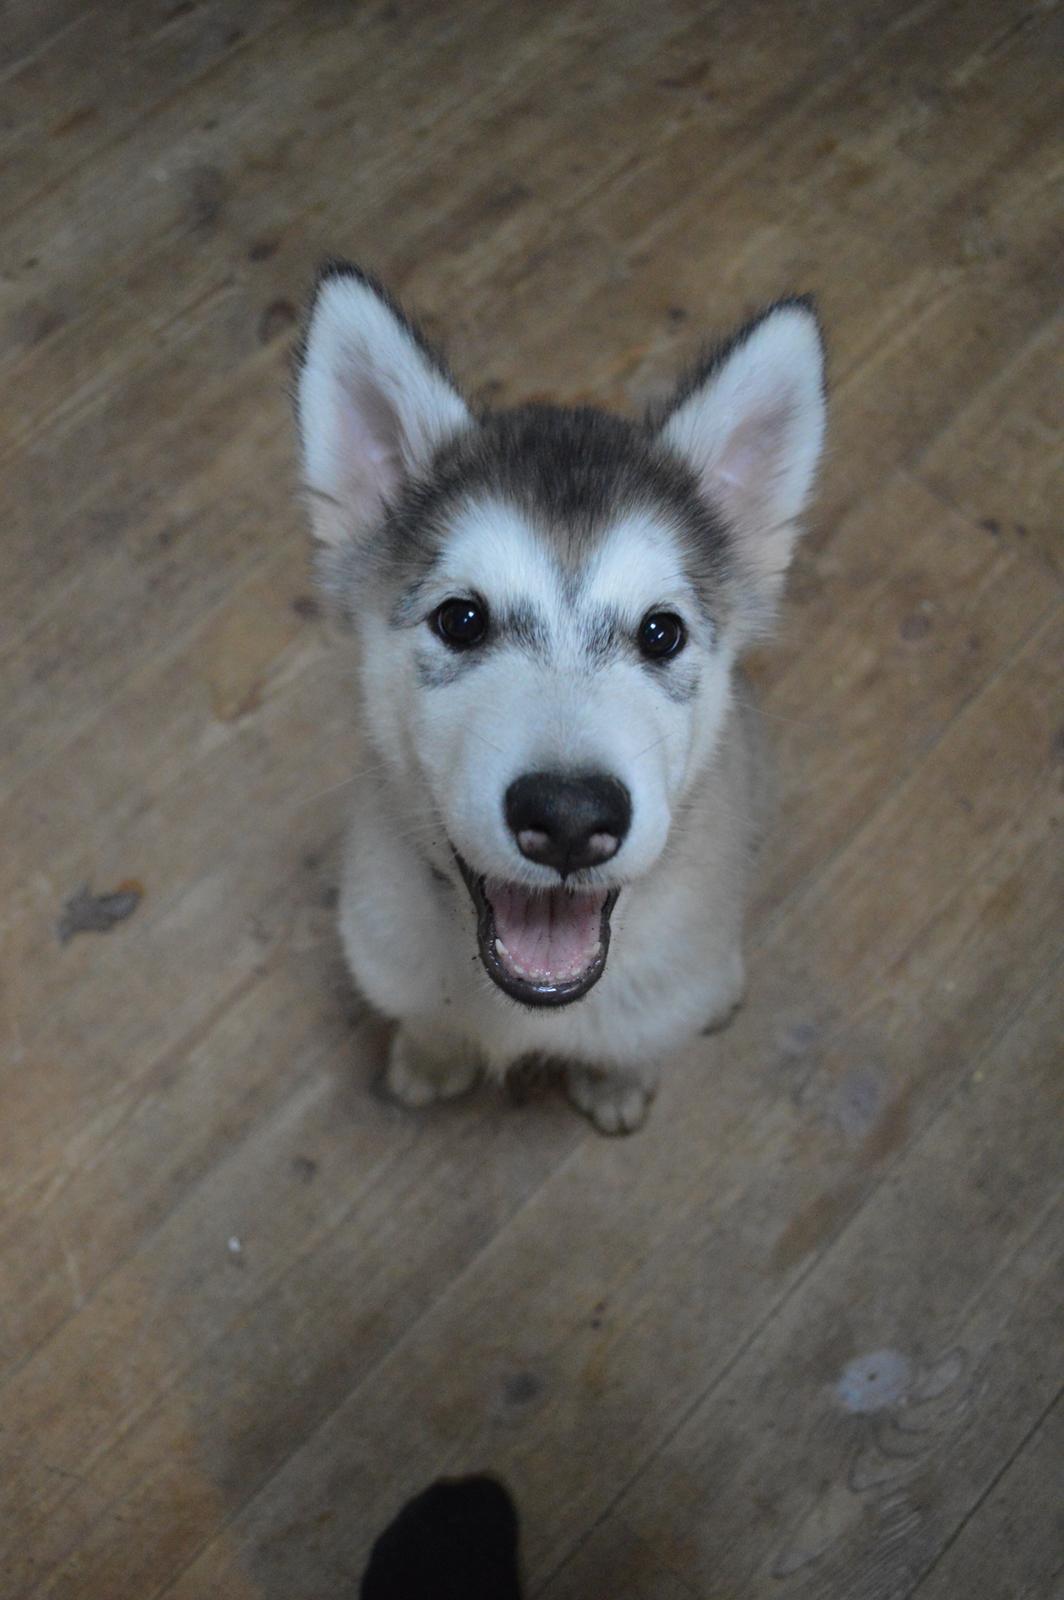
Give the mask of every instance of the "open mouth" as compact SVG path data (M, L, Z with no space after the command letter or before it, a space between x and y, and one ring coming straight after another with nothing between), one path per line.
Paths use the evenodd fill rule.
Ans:
M458 862L476 910L479 953L487 974L506 994L528 1006L562 1006L580 998L594 986L605 968L610 936L610 918L619 889L533 889L477 876L459 855Z

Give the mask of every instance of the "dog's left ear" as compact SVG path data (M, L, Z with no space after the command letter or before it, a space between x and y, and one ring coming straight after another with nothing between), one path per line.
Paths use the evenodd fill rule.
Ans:
M333 553L372 534L402 483L426 467L438 446L473 420L446 369L419 332L374 279L354 266L339 262L322 270L300 353L296 400L304 473L314 534Z
M694 469L702 495L712 510L722 516L731 536L751 611L770 611L780 589L798 531L797 520L809 496L821 450L825 424L824 355L818 320L809 300L788 300L775 305L745 327L683 387L661 430L662 439Z

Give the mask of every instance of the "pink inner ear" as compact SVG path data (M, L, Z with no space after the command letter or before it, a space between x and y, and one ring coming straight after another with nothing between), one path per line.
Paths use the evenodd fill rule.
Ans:
M341 384L337 406L335 448L338 467L348 495L368 513L394 496L400 476L400 460L397 419L378 390L366 381L352 386Z
M759 453L755 439L751 435L751 424L747 422L740 425L729 438L727 444L717 465L716 476L721 483L730 487L744 488L755 469Z
M721 483L740 492L749 491L756 493L765 474L771 472L774 457L783 446L792 409L786 400L778 398L770 407L745 418L730 433L716 465L716 476Z

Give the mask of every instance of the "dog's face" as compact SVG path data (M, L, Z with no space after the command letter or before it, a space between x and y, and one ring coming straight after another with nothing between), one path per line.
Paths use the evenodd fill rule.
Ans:
M743 644L771 612L815 467L823 431L822 356L815 318L801 301L776 306L709 361L661 420L634 423L593 411L535 408L473 417L441 365L379 289L354 269L333 269L322 278L308 325L297 392L306 476L325 582L360 641L364 715L377 755L402 787L411 847L470 891L484 967L499 986L525 1004L564 1004L587 992L606 964L611 910L620 890L652 869L667 847L674 816L711 758L728 710L732 664Z

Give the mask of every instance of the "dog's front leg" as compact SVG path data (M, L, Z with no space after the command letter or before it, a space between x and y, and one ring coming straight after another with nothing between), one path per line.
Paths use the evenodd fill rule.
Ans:
M605 1135L620 1135L632 1133L642 1126L657 1088L659 1072L648 1063L637 1067L599 1067L571 1062L566 1069L566 1086L570 1101Z
M476 1050L468 1041L428 1022L414 1024L406 1021L400 1025L391 1042L384 1079L388 1094L405 1106L415 1109L465 1094L475 1086L481 1074L482 1064Z

